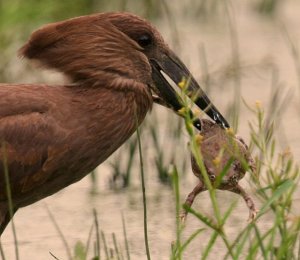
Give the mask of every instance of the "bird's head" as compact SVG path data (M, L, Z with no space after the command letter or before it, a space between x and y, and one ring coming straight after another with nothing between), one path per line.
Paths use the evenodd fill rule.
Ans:
M72 82L88 82L93 86L102 86L113 80L119 82L139 82L156 93L163 101L166 106L178 111L182 106L173 88L165 78L164 73L177 85L184 78L189 79L187 90L188 95L192 98L194 103L203 110L216 122L223 127L230 127L222 115L210 101L182 61L169 48L158 31L148 22L138 16L128 13L111 12L79 17L64 21L47 25L34 32L29 40L20 50L20 54L30 59L38 60L45 66L61 71L71 78Z

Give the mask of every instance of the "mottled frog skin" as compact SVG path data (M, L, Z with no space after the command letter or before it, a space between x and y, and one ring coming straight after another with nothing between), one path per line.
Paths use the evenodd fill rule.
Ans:
M255 217L257 212L254 203L250 197L242 187L238 183L245 175L247 170L255 171L255 165L247 146L243 140L229 131L223 129L218 125L207 119L201 119L202 129L198 137L200 153L202 156L204 166L210 181L214 187L218 189L231 191L243 197L249 209L249 220L253 220ZM191 207L196 196L207 189L204 183L204 176L197 164L194 156L191 156L191 161L193 173L199 180L198 184L188 196L184 204ZM181 215L181 219L184 221L187 215L185 210ZM230 164L229 168L224 175L223 170L223 169ZM224 176L220 176L223 172Z

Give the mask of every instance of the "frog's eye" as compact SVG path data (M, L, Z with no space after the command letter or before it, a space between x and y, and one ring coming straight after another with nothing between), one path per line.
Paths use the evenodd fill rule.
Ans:
M210 174L212 175L209 175L209 177L212 182L215 181L216 177L214 174Z
M234 185L236 185L238 182L238 177L235 173L230 179L230 182Z

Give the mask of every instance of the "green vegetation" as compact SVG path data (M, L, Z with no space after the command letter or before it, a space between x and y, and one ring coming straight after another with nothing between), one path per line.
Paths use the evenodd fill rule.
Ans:
M252 186L261 202L261 207L254 221L250 223L232 240L225 232L226 222L235 208L235 203L230 203L226 211L222 214L215 195L215 189L211 184L208 178L198 146L194 129L192 127L192 119L187 112L185 118L187 133L188 131L190 138L190 147L196 159L198 166L204 174L204 178L205 184L208 189L212 205L214 212L213 216L198 212L191 208L186 208L186 210L204 224L210 235L209 241L205 249L202 253L202 259L207 259L218 237L223 240L226 253L224 258L241 259L299 259L299 239L300 219L295 212L296 208L294 199L296 190L299 183L299 170L290 151L285 151L276 153L276 142L273 135L275 121L266 118L263 108L258 102L255 109L248 106L257 118L256 122L248 124L251 130L251 146L253 151L256 155L256 165L257 169L255 173L251 175ZM181 246L180 237L181 227L177 225L177 237L176 248L173 250L171 259L181 259L181 253L186 246ZM273 220L273 224L269 227L261 230L258 221L271 213ZM174 170L175 193L177 198L179 193L178 182L178 173ZM193 233L184 245L195 237ZM178 204L175 209L178 215ZM178 198L175 200L179 204ZM185 106L189 107L188 102ZM199 233L204 230L198 230Z
M200 1L190 0L183 4L178 16L187 17L197 23L226 21L230 43L229 47L231 51L230 58L211 72L208 66L208 57L215 55L208 52L203 44L200 49L203 87L213 94L213 90L220 91L223 86L233 86L233 101L227 102L226 115L236 132L241 124L247 124L250 136L242 136L250 141L250 148L255 158L257 171L251 175L249 182L256 199L259 203L259 211L254 221L238 228L234 234L228 234L226 226L237 205L235 200L229 201L225 209L220 206L216 193L205 173L204 178L208 191L212 213L205 213L193 208L186 208L190 218L196 219L200 225L186 238L182 238L186 227L178 220L183 202L181 188L187 178L186 173L191 173L189 161L190 151L195 157L201 171L206 173L201 154L197 148L196 131L191 125L193 118L186 112L184 120L172 115L164 115L163 121L155 108L141 128L138 136L133 136L116 154L110 163L112 171L109 187L119 192L134 186L132 176L137 172L145 172L146 176L142 175L144 195L147 195L147 174L157 175L157 181L163 184L165 189L173 189L174 200L174 241L170 241L170 259L184 259L184 254L195 239L203 233L207 238L198 254L200 259L209 259L214 256L216 244L222 245L223 259L300 259L300 242L299 238L300 220L296 201L299 183L299 171L297 162L285 142L284 131L277 133L283 119L283 112L288 105L289 95L282 91L283 85L278 80L280 72L276 64L265 63L253 65L243 64L243 52L248 52L239 45L237 24L234 19L234 1L204 0ZM176 18L168 1L150 0L139 1L135 0L104 1L96 0L38 1L0 0L0 48L1 52L0 73L0 82L8 82L19 81L28 69L24 68L19 78L11 78L10 73L15 64L10 62L11 58L30 32L43 24L80 15L111 10L125 10L138 13L153 20L167 18L170 25ZM122 220L124 237L118 237L113 233L107 235L109 231L99 224L96 210L93 211L94 219L90 229L86 231L87 238L85 242L79 241L72 247L59 227L59 221L55 219L55 213L48 213L58 233L69 259L79 260L94 259L132 259L129 237L130 231L126 226L126 212L120 216ZM243 84L242 79L250 70L263 70L272 73L271 92L267 108L260 103L250 104L243 100L242 90ZM263 14L276 14L280 12L279 1L261 0L247 3L249 10ZM300 89L300 66L298 46L289 35L286 29L282 31L293 59ZM147 242L147 204L144 196L144 233L146 244L145 254L150 259L151 249ZM251 111L251 117L241 120L240 115L242 109ZM97 179L92 177L92 192L97 197ZM5 260L5 247L0 242L0 256ZM17 228L14 232L17 259L18 255ZM177 35L171 35L180 40L182 46L190 44ZM183 97L185 107L190 108L190 101ZM182 151L189 141L189 150ZM50 253L54 259L61 259L54 254ZM169 28L176 34L178 28Z

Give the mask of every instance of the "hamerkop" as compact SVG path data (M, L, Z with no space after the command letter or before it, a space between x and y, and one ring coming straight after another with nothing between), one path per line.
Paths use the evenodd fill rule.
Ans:
M173 88L165 79L161 72L165 73L177 84L185 77L190 79L188 95L198 95L192 100L215 121L224 127L229 125L203 92L186 67L168 47L160 34L150 23L135 15L127 13L101 13L76 18L47 25L34 32L27 43L20 49L20 55L32 60L36 60L44 66L62 72L71 80L71 84L50 86L43 84L0 84L0 140L1 144L0 155L0 235L12 217L8 209L8 195L6 188L10 186L13 204L13 214L18 208L26 206L55 193L67 186L80 180L105 160L131 136L144 119L147 112L151 109L153 101L163 105L176 111L181 108Z

